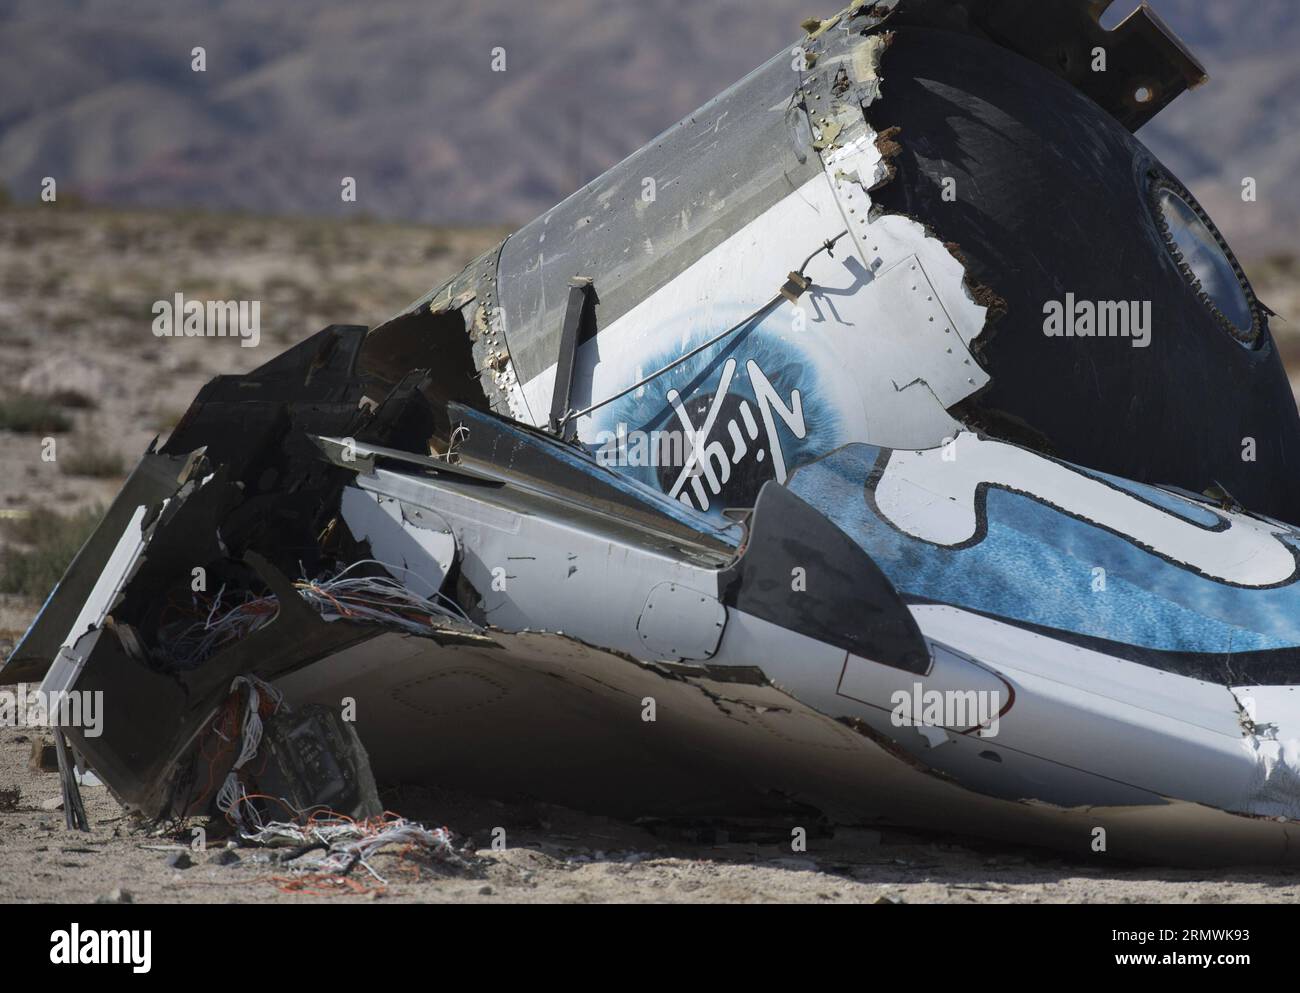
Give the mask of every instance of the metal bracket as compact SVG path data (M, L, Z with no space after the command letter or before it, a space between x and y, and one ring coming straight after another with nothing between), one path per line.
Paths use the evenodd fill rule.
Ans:
M56 727L54 736L56 754L59 771L66 829L86 832L90 830L74 769L63 733L62 729Z
M561 335L549 422L549 430L563 438L568 432L572 382L577 350L580 340L594 332L594 307L599 302L592 278L577 276L570 279L567 306ZM585 336L580 333L585 329L589 332Z

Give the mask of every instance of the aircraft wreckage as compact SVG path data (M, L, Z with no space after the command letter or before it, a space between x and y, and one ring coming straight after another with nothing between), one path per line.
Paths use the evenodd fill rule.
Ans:
M1220 234L1193 197L1132 134L1205 72L1145 5L1112 31L1099 26L1107 0L885 0L807 23L801 40L380 327L329 326L250 373L211 380L163 445L147 453L3 670L5 682L42 680L43 691L103 691L103 734L61 729L65 789L75 791L74 767L91 768L124 804L152 818L223 812L237 824L321 804L339 812L374 809L374 782L425 782L482 795L523 795L625 817L763 816L933 828L1131 858L1223 863L1295 860L1300 784L1300 420L1261 306Z

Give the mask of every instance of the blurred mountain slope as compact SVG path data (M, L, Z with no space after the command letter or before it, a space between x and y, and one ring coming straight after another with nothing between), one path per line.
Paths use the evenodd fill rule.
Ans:
M320 214L349 210L383 217L446 223L523 222L632 151L799 36L798 22L818 8L791 0L554 0L529 6L497 0L374 0L365 4L245 0L12 0L0 6L0 179L16 198L33 198L44 175L95 201L144 205L191 205L258 212ZM1260 251L1286 244L1300 219L1300 190L1288 181L1300 165L1300 109L1292 96L1300 76L1300 14L1293 0L1155 0L1157 10L1211 68L1212 83L1179 99L1142 135L1205 201L1239 249ZM1260 204L1240 204L1240 180L1247 174L1259 180ZM338 195L343 176L356 177L359 203L345 206ZM190 52L197 45L207 50L207 72L192 72ZM507 72L491 72L492 50L505 48ZM1117 15L1135 0L1116 0Z

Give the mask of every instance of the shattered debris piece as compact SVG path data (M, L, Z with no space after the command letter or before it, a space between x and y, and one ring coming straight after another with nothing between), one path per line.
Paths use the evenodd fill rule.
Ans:
M222 783L215 793L214 805L241 834L258 831L271 812L303 816L317 808L339 809L356 816L372 816L381 810L366 751L352 728L336 711L318 706L291 708L278 690L253 676L235 678L230 698L209 727L199 751L205 771L203 790L184 803L186 811L199 814L211 797L215 782Z
M53 740L38 737L31 740L31 753L29 761L29 768L36 772L49 773L56 773L58 769L58 761Z
M299 580L293 586L305 602L317 610L324 620L375 621L403 626L417 634L424 634L448 619L473 625L454 602L436 592L429 599L413 592L397 578L410 570L372 560L355 561L325 580ZM257 596L245 589L241 602L227 606L223 604L224 584L202 614L202 619L160 633L164 639L154 659L162 669L194 669L223 648L241 640L272 621L279 610L274 596ZM372 575L375 570L383 571L385 575ZM200 607L200 599L196 597L194 607Z
M372 882L382 887L389 882L373 865L374 856L390 846L403 845L402 858L409 859L416 857L462 869L470 869L467 853L457 850L446 828L430 829L390 813L360 821L328 813L311 815L305 824L272 822L244 838L248 842L282 849L278 864L291 868L297 875L276 880L283 890L298 892L328 892L332 888L358 889L352 878L355 869L362 868Z

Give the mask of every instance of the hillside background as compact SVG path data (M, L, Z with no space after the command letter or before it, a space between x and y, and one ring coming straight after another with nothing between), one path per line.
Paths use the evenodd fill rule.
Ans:
M9 0L0 4L0 180L18 201L35 197L44 175L95 203L313 215L350 211L378 218L442 224L519 224L563 198L798 37L802 18L834 12L841 0L551 0L536 4L488 0L371 0L365 4L295 0ZM1293 98L1300 80L1300 11L1292 0L1155 0L1154 6L1211 69L1211 84L1180 98L1142 135L1204 201L1243 256L1291 249L1300 211L1300 104ZM1244 208L1238 194L1244 174L1259 180L1260 203ZM358 203L346 206L338 195L343 175L358 179ZM498 45L507 51L507 72L491 72L491 51ZM189 68L194 45L208 53L205 74ZM1116 0L1108 23L1136 6L1135 0Z

